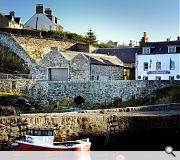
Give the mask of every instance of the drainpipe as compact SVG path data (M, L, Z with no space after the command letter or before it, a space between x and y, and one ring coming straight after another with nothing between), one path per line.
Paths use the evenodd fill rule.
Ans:
M72 80L71 79L70 74L70 61L68 61L68 81Z

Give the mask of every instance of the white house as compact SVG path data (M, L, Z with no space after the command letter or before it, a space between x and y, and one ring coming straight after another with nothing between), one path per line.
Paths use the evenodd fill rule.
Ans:
M23 25L27 28L31 28L39 30L52 30L59 31L63 29L61 25L60 26L58 18L52 15L52 10L50 8L46 8L44 13L44 9L43 4L37 4L36 7L36 13Z
M136 80L180 80L180 37L177 37L179 38L175 41L154 42L147 42L143 44L141 44L141 46L138 52L137 51L136 62Z

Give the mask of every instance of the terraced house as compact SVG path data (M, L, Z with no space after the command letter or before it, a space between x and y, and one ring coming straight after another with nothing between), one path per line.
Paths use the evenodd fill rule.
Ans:
M173 41L168 40L163 42L147 42L141 45L141 46L137 54L136 60L137 64L136 73L136 79L139 80L180 80L180 37L178 37L177 40Z
M53 16L53 12L51 8L45 8L45 12L44 9L44 8L43 4L37 4L36 7L36 13L23 25L27 28L39 30L51 30L60 31L64 28L60 25L59 19L57 17Z
M22 29L23 27L22 22L21 24L21 19L20 17L16 17L15 14L15 12L14 11L10 11L10 13L6 15L5 15L2 13L0 13L0 28L11 28Z

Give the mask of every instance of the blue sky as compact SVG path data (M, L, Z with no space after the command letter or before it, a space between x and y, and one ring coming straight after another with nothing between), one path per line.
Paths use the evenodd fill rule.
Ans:
M164 40L170 36L173 41L179 34L179 0L26 0L0 0L0 11L7 14L9 11L13 10L16 12L16 16L21 16L24 24L35 12L35 5L40 3L44 4L44 8L53 8L53 14L60 19L60 21L65 31L74 32L83 35L91 28L96 33L97 39L101 41L106 42L110 40L116 41L122 44L123 42L128 43L130 39L137 41L140 40L144 31L148 32L148 34L150 41L160 41Z

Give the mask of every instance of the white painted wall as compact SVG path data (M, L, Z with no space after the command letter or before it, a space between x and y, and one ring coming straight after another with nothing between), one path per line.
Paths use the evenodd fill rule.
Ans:
M180 79L177 79L176 75L180 75L180 53L177 53L173 54L159 54L151 55L153 54L145 55L137 55L137 59L136 60L137 64L136 71L136 79L139 80L143 80L144 75L145 76L148 76L148 80L155 80L157 75L161 77L161 80L169 80L169 77L173 75L175 80L180 80ZM156 62L161 62L161 71L170 71L170 74L147 74L149 70L150 71L156 71ZM175 70L170 70L170 59L171 57L172 61L175 61ZM148 62L148 71L144 71L144 62ZM150 58L152 62L151 63L151 69L150 66ZM141 79L138 79L138 76L141 76Z
M35 29L36 29L36 21L38 16L38 18L37 29L40 30L56 30L56 24L53 23L45 14L41 13L42 14L36 14L31 17L25 24L24 26L27 27L31 27Z

